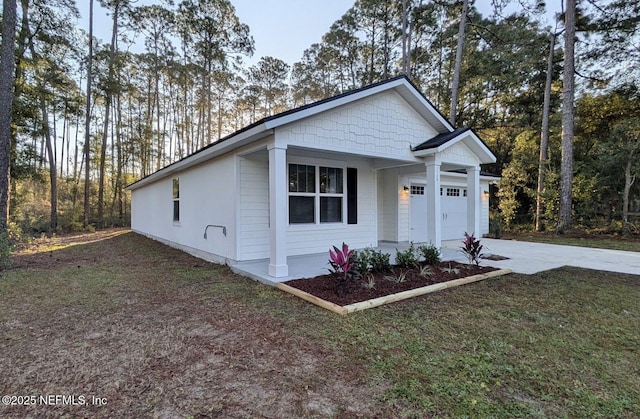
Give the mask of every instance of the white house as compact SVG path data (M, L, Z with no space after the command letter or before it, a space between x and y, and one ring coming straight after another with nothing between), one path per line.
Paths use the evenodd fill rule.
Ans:
M130 185L132 208L132 230L211 261L231 263L254 260L268 260L268 272L271 277L288 276L287 256L327 252L330 247L344 242L354 249L378 245L379 241L402 242L430 242L440 247L442 240L463 238L464 232L488 233L488 187L493 178L481 175L480 164L495 162L495 156L471 129L454 129L406 77L399 77L263 119L221 140Z

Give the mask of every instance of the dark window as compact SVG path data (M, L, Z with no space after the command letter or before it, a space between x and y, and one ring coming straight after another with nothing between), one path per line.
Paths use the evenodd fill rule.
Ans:
M343 194L343 170L339 168L320 167L320 193L335 194Z
M342 222L342 197L320 197L320 222L323 223L338 222Z
M289 164L289 192L300 193L315 193L315 166L293 164Z
M180 200L179 202L180 194L180 190L179 178L174 178L172 184L173 207L173 221L176 222L180 221Z
M180 209L179 200L174 200L173 203L173 221L177 221L176 222L180 220Z
M424 192L425 187L424 186L412 185L411 186L411 195L424 195L425 191Z
M289 220L290 224L301 224L306 223L310 224L315 222L315 197L311 196L289 196Z
M289 224L303 224L343 222L344 176L343 168L309 166L311 165L289 164ZM321 212L316 216L316 208Z
M348 224L357 224L357 169L353 168L347 168L347 216Z
M447 196L454 197L459 197L460 195L460 189L458 188L447 188Z

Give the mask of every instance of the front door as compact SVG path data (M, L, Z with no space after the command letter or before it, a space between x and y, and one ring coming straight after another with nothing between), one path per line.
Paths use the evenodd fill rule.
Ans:
M417 243L428 242L427 227L427 201L425 193L425 185L420 185L412 184L410 190L410 206L409 210L410 214L410 240Z

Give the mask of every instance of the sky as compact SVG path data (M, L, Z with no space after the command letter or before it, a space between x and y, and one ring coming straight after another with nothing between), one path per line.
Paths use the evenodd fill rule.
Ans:
M236 9L236 14L242 23L249 25L251 34L254 38L256 50L252 58L245 59L250 64L255 64L262 56L271 56L281 59L290 64L301 60L303 52L313 44L321 41L321 37L329 30L330 26L344 14L353 4L355 0L230 0ZM107 43L111 37L111 19L100 6L98 2L94 0L94 32L96 37ZM81 0L77 2L81 17L82 28L88 31L89 1ZM137 0L136 5L160 3L152 0Z
M262 56L273 56L291 64L300 61L304 51L314 43L318 43L333 23L341 17L353 4L355 0L230 0L236 9L236 13L242 23L248 24L255 43L255 51L254 56L245 60L248 64L255 64ZM94 1L94 28L95 36L107 43L111 37L111 21L97 1ZM78 5L81 16L81 26L88 32L88 0L79 0ZM477 0L475 6L484 17L491 14L491 0ZM152 0L137 0L136 5L160 3ZM559 7L560 0L548 1L548 8Z

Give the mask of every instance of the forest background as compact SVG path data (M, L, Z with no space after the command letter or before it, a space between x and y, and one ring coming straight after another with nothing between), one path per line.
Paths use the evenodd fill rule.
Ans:
M405 73L453 125L472 127L496 154L497 163L483 168L503 177L492 193L491 230L495 235L504 230L565 230L576 228L591 231L639 233L640 183L635 181L640 168L640 0L567 0L551 26L542 22L547 6L541 1L493 0L491 14L483 17L469 0L359 0L327 30L320 42L310 45L298 62L290 63L268 55L246 65L255 50L250 28L238 19L231 0L158 1L155 5L140 5L130 0L96 0L109 14L112 37L107 42L93 37L93 27L82 28L74 0L3 0L3 46L15 35L9 51L15 64L11 79L9 102L0 103L0 113L9 109L7 195L6 216L0 233L12 240L35 234L129 225L130 205L125 186L264 117ZM142 45L141 52L131 52L133 44ZM93 24L93 0L89 20ZM0 63L7 70L4 54Z

